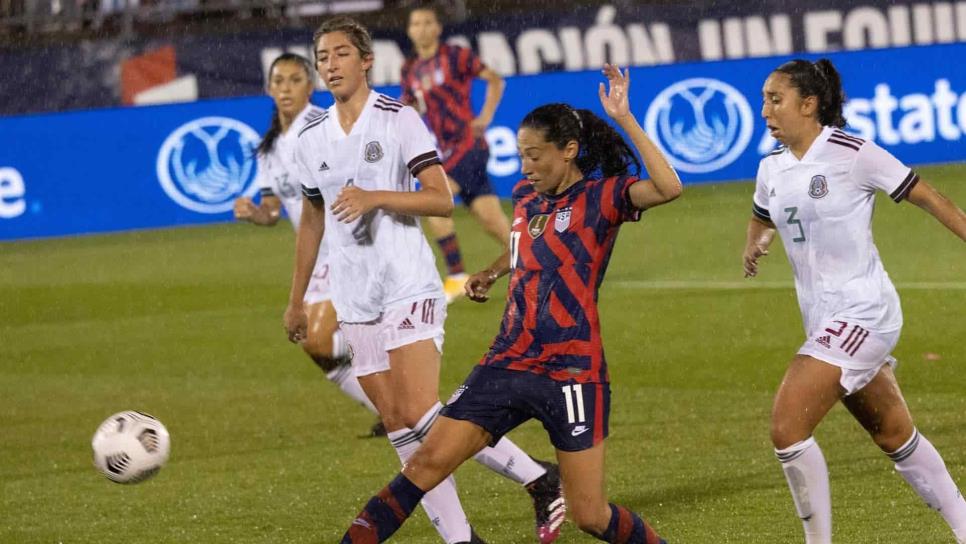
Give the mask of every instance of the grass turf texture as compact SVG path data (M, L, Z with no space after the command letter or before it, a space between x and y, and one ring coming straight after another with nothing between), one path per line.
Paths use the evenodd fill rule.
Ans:
M398 460L386 441L357 439L374 420L335 389L297 348L286 342L281 325L293 248L291 229L224 225L0 245L0 543L335 542L367 499L397 473ZM777 243L756 280L741 280L740 258L753 186L741 183L688 187L682 199L623 228L600 297L605 344L614 385L607 483L611 499L642 513L672 543L773 543L801 541L800 525L768 438L770 401L784 368L804 338L787 262ZM920 429L938 446L960 487L966 487L963 319L966 256L961 242L919 209L880 198L874 223L878 247L902 298L906 323L898 348L899 378ZM830 467L837 542L953 542L938 514L926 508L840 405L816 431ZM124 409L140 409L161 418L172 434L172 458L157 478L137 486L113 485L91 467L90 436L103 418ZM520 487L469 462L457 474L465 509L481 536L495 543L533 542L530 501ZM476 363L498 329L503 296L483 306L463 300L450 307L441 391L444 400ZM462 209L456 214L466 264L473 271L489 263L497 250ZM923 168L920 173L961 205L966 204L966 166ZM542 428L532 421L510 435L529 452L545 459L553 454ZM394 540L415 544L439 542L424 515L418 512ZM560 543L595 541L567 523ZM942 360L926 361L926 352L939 354Z

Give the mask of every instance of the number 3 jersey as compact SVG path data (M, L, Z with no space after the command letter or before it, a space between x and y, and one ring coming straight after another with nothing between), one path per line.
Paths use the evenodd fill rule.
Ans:
M628 190L639 178L623 176L579 181L558 196L538 193L527 180L519 182L513 190L514 216L511 228L510 264L511 272L507 302L499 333L480 364L547 375L556 380L601 383L609 382L601 338L597 301L599 286L603 280L620 226L624 221L638 221L641 213L631 203Z
M758 218L774 223L780 234L794 273L797 294L807 335L823 322L834 319L855 323L873 331L892 331L902 327L902 316L898 295L883 266L873 240L871 225L876 189L884 191L896 202L903 200L919 179L914 172L876 144L848 134L836 128L825 127L800 161L786 147L776 150L762 160L758 169L753 211Z
M297 233L302 209L302 194L299 173L295 160L295 155L298 133L306 124L324 115L324 110L309 103L298 115L286 132L279 135L270 151L257 157L258 167L256 182L262 197L275 197L279 199ZM317 265L325 262L327 251L325 242L320 245Z
M441 163L427 128L415 110L379 93L371 92L359 117L347 135L338 120L338 104L333 105L326 113L305 125L299 133L296 154L304 198L324 201L326 208L325 239L328 244L332 301L342 322L366 322L376 320L387 307L425 299L443 297L442 285L432 252L422 232L418 217L376 209L349 223L340 222L330 208L344 187L354 186L367 191L413 192L415 176L427 167Z

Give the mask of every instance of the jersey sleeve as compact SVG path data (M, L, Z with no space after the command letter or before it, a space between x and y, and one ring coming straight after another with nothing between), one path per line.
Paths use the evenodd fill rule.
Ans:
M871 141L867 141L859 150L853 170L854 180L862 187L868 190L873 191L877 189L885 192L897 203L902 201L919 181L919 177L912 169L905 165L890 153Z
M314 178L306 156L308 142L300 138L296 146L295 157L296 169L301 187L303 197L313 201L322 201L323 199L321 192Z
M756 185L753 197L753 215L758 218L769 223L773 223L769 210L769 200L770 192L769 183L767 177L767 169L763 160L759 165L758 171L756 177Z
M262 197L272 197L276 196L270 181L270 177L268 171L268 161L266 157L258 153L256 161L257 166L256 181L256 185L259 190L259 195Z
M616 176L604 180L601 202L601 212L609 221L621 223L640 220L642 213L633 203L630 196L630 186L642 180L637 176Z
M398 112L398 133L401 149L401 157L414 178L426 168L436 164L441 164L440 158L428 129L413 107L405 106Z
M461 47L457 49L456 68L457 73L462 80L476 78L486 67L476 53L470 49Z

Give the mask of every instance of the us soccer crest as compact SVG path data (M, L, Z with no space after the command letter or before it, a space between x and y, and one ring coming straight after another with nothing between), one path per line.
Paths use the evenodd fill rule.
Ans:
M570 224L571 216L572 212L571 208L567 208L556 211L555 219L555 232L561 233L565 231L569 228Z
M531 237L532 238L536 238L543 234L549 220L549 214L542 214L540 215L536 215L532 217L528 225L528 231Z
M364 156L365 161L371 163L377 162L383 158L384 154L381 146L378 141L373 141L366 144Z
M825 176L821 175L816 175L811 178L808 195L811 197L817 199L824 197L828 194L828 188Z

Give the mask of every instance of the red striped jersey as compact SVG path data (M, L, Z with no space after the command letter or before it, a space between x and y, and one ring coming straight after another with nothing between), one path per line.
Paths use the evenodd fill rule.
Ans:
M474 146L485 147L485 142L474 137L470 124L475 116L470 103L470 92L473 81L486 66L472 50L454 45L441 44L436 54L432 58L422 59L417 56L409 57L403 66L401 75L402 102L412 105L421 112L437 139L437 143L442 155L445 170L449 171Z
M513 190L514 216L511 231L511 273L506 307L499 334L480 364L550 375L552 379L602 383L609 381L601 338L597 304L598 294L620 226L624 221L638 221L641 212L630 202L629 187L640 178L620 176L601 179L584 179L557 196L537 193L527 180L520 181Z

